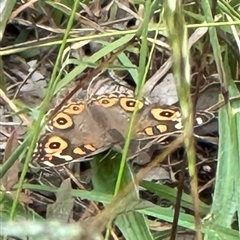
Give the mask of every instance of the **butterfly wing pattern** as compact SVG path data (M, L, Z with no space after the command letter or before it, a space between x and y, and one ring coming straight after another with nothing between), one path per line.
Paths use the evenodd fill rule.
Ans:
M134 127L133 136L133 140L149 139L153 139L160 136L169 135L182 131L182 122L180 108L172 106L160 106L156 104L151 104L145 100L136 100L133 95L115 92L98 96L94 96L88 101L83 100L71 102L62 107L58 112L51 117L46 126L46 132L40 137L33 155L33 160L31 164L36 167L52 167L85 160L90 157L113 147L116 145L123 147L124 143L124 139L128 131L131 115L137 107L136 120ZM195 127L198 127L209 122L214 116L211 112L203 111L195 114Z

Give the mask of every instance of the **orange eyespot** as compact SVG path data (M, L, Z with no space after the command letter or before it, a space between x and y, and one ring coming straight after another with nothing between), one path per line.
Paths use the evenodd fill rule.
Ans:
M171 120L175 121L181 117L181 115L179 111L175 111L171 109L154 108L151 109L151 114L156 120L161 121Z
M120 106L126 111L133 112L135 108L136 106L139 111L144 105L143 102L140 101L133 98L129 98L125 97L124 98L120 98Z
M44 147L45 152L48 154L53 154L58 152L62 152L64 150L68 147L68 143L64 140L61 138L57 136L52 136L54 137L50 137Z
M63 112L69 114L73 115L77 114L75 115L82 113L82 112L84 109L84 105L82 104L71 104L63 110Z
M64 130L67 129L72 128L74 125L72 118L68 115L65 113L61 112L59 113L52 119L52 123L51 123L55 128Z

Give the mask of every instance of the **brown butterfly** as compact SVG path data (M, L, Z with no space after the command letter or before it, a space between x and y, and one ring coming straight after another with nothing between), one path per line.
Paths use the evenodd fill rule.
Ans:
M182 128L182 122L180 108L172 106L160 106L156 104L150 104L145 99L141 100L136 100L133 95L114 92L98 96L94 96L88 101L83 100L71 102L64 106L55 114L50 119L46 127L47 130L38 141L33 157L32 165L43 167L50 167L67 164L71 162L83 161L83 160L113 147L120 150L123 147L125 138L128 132L130 119L132 113L137 108L136 118L133 130L133 140L152 139L160 136L169 135L177 132L181 132ZM204 111L195 114L195 126L198 127L210 121L215 115Z

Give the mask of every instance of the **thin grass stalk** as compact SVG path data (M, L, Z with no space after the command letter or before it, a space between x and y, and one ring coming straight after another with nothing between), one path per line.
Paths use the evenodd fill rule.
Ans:
M47 38L42 38L42 39L30 41L12 46L1 48L0 49L0 55L4 56L5 55L15 54L29 49L33 49L42 47L46 47L56 45L60 45L62 42L62 40L55 40ZM86 36L73 38L69 38L67 39L67 43L73 43L81 41L92 40L94 37L94 39L98 39L106 37L112 37L123 36L129 34L136 34L138 30L134 29L133 30L119 31L117 31L95 35ZM219 26L238 25L240 24L240 20L236 21L228 22L212 22L206 23L190 24L185 27L189 28L193 28L195 29L201 27L210 27ZM164 27L157 27L153 25L149 26L148 30L149 32L154 31L164 31L168 30Z
M222 85L225 89L225 91L227 91L228 85L226 78L225 72L223 66L223 62L222 58L220 45L218 39L217 33L215 28L213 27L209 27L209 35L212 48L214 57L220 81ZM201 4L204 14L205 18L208 23L213 22L214 22L213 15L212 17L211 7L208 0L201 0Z
M219 0L218 3L219 8L223 10L224 12L228 14L235 20L240 20L240 16L239 12L238 12L227 2L223 0Z
M132 34L128 34L110 43L106 46L101 49L88 58L88 62L93 63L93 64L97 62L100 59L108 54L109 54L119 48L120 49L125 46L133 39L134 35ZM59 92L60 90L61 89L66 85L75 77L80 73L84 71L84 70L90 65L86 63L82 63L77 66L60 81L57 86L55 90L55 93ZM102 65L104 69L108 66L105 66L106 62L98 66L100 69ZM115 54L111 55L114 56L114 55ZM119 51L121 50L116 50Z
M195 226L197 233L197 239L202 239L199 211L199 202L197 186L198 186L196 170L195 166L196 162L194 143L193 131L194 119L193 109L190 91L191 78L190 77L190 69L188 48L187 29L184 18L181 1L174 1L170 0L165 2L165 22L168 29L169 37L172 45L173 59L173 69L175 76L177 79L177 85L178 95L182 113L182 121L184 126L183 130L184 142L186 148L186 152L188 160L191 189L192 196L195 213Z
M141 29L143 30L141 36L142 43L141 46L140 53L140 57L138 71L138 83L136 91L136 98L139 100L141 97L141 92L144 85L145 84L147 75L151 62L155 46L155 42L153 43L150 51L149 58L147 64L146 63L146 56L148 49L148 43L147 39L148 31L148 24L150 20L150 14L153 13L152 7L156 6L156 1L154 1L151 6L151 7L146 9L144 17L144 21L140 28ZM138 107L138 103L131 117L129 125L129 130L126 139L123 151L122 160L120 165L120 169L116 185L115 192L115 196L120 188L120 187L124 166L126 162L128 151L129 146L130 144L133 126L135 122L135 119ZM158 32L156 29L154 40L158 39L157 38ZM146 1L146 6L150 6L149 0L147 3ZM160 25L160 21L159 19L158 28ZM145 17L146 14L146 19Z
M147 75L143 74L149 70L144 67L146 66L147 46L148 25L149 19L150 19L151 5L151 0L147 0L145 4L145 10L144 19L142 24L140 28L142 30L141 35L141 40L142 40L140 52L140 56L138 72L138 77L139 81L138 82L137 92L138 94L145 81L144 76L146 76ZM131 117L129 125L129 129L126 138L125 144L123 150L122 158L121 160L119 172L115 188L114 195L115 196L118 192L120 188L121 183L125 164L127 159L128 151L130 144L133 126L135 121L134 120L136 116L138 106L137 105Z
M146 80L147 73L148 71L148 67L150 66L151 58L153 51L155 45L153 44L151 51L151 56L149 57L147 67L146 66L146 60L148 48L148 43L147 39L148 31L148 24L151 18L151 13L153 13L151 6L151 0L147 0L145 4L145 10L144 19L142 24L139 29L141 33L141 39L142 41L140 51L140 57L138 71L138 79L139 79L136 92L137 96L137 99L139 99L141 90L143 87ZM127 159L128 151L130 144L132 133L133 128L135 121L136 116L138 107L138 103L137 103L134 111L131 117L128 132L127 134L122 156L118 175L117 180L115 187L114 196L116 196L120 188L123 176L124 169ZM108 236L110 231L110 221L108 224L108 233L105 235ZM157 36L157 31L156 34Z
M76 13L79 2L75 0L72 13L69 19L66 31L63 38L62 44L59 51L57 58L51 77L48 90L44 99L42 106L40 110L39 117L35 124L34 123L34 127L31 132L33 137L28 150L25 163L19 181L19 187L17 190L16 197L14 200L11 210L10 216L10 220L13 220L19 197L25 177L26 174L28 169L28 166L31 160L32 154L33 151L37 141L39 134L41 130L41 122L49 103L50 102L53 95L54 89L57 83L58 79L56 79L57 74L60 64L62 56L67 40L67 38L74 21L75 11Z
M1 54L0 57L0 88L5 92L6 92L7 86L4 75L3 70L3 62Z

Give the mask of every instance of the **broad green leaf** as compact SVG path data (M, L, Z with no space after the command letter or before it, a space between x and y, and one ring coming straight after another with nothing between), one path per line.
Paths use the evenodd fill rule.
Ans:
M211 236L215 236L217 238L210 238L213 239L227 239L236 240L239 239L238 232L238 231L230 229L227 228L219 225L210 225L212 224L207 225L203 224L201 231L206 234L211 234ZM157 206L153 207L150 207L138 210L137 211L149 216L155 217L159 219L161 219L165 221L172 222L173 220L173 210L170 208L165 208ZM180 213L179 217L178 226L184 227L188 229L195 230L194 217L190 215L184 213ZM220 236L222 235L223 237Z
M135 193L136 189L132 189L131 196L122 196L126 199L119 199L119 203L114 206L116 209L109 210L113 214L109 216L109 220L115 217L114 215L118 213L121 215L116 218L116 224L120 229L125 238L131 240L137 237L138 240L151 240L153 239L146 222L144 215L139 213L136 213L134 208L138 203L137 193ZM121 160L121 155L117 154L112 151L107 155L103 154L99 154L92 163L93 173L93 181L94 189L100 192L105 193L114 193L119 169ZM132 179L132 175L129 169L128 165L125 165L122 178L120 189L123 189ZM131 199L131 202L127 199Z
M240 102L236 101L235 103L230 103L230 102L219 110L219 139L218 162L216 177L215 192L214 191L213 203L211 211L211 218L205 224L213 226L218 225L223 226L231 230L231 226L235 213L240 210L239 201L240 203L240 193L239 186L240 182L239 178L240 166L240 159L239 161L240 153L240 114L239 110ZM229 88L229 95L232 97L240 94L234 83ZM212 239L214 235L210 235L205 237L208 239Z
M65 180L64 180L61 185L58 189L56 193L56 201L52 204L47 206L47 219L54 219L59 220L63 223L67 223L71 213L73 209L74 204L74 200L72 196L71 195L71 182L70 178Z
M9 193L0 192L0 210L1 222L8 222L10 214L13 201L13 199L15 192ZM35 220L39 221L43 221L45 220L31 209L27 207L24 207L22 204L18 203L17 206L15 214L15 221Z
M165 198L169 200L174 205L177 197L177 189L174 189L168 186L157 184L153 182L143 181L142 181L140 185L150 191L153 192L162 198ZM194 210L191 196L186 194L187 193L183 193L182 196L181 202L181 206L186 208L189 209ZM210 209L210 207L205 204L201 202L200 203L201 213L204 214L205 214L209 213Z

